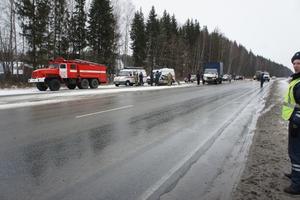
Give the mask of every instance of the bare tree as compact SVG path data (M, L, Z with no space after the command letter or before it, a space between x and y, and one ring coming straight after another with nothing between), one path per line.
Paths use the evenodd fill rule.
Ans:
M129 33L132 21L134 14L135 8L131 1L126 1L126 6L124 8L124 12L125 10L123 17L123 21L125 22L124 33L124 52L127 56L128 55L129 37Z
M16 17L15 5L15 1L13 0L7 0L3 2L2 6L0 6L0 8L3 12L0 19L0 27L2 31L0 31L0 57L3 68L4 74L5 74L5 78L8 78L10 74L12 74L14 70L14 61L16 61L17 53L17 43L16 24L15 15ZM18 75L18 70L17 73Z
M112 1L114 9L114 14L117 21L116 25L118 31L120 35L119 42L118 41L119 54L124 54L124 60L123 60L125 67L127 64L127 56L129 53L129 43L130 41L129 34L135 10L135 6L133 4L130 0L125 1L123 0L115 0L113 1Z
M10 72L8 63L7 63L9 55L9 43L7 31L3 30L0 29L0 57L1 65L2 65L5 77L9 76Z
M17 41L16 26L16 22L15 17L16 13L15 6L15 1L13 0L9 0L10 6L9 4L10 10L10 22L9 20L10 28L9 42L10 60L11 72L14 73L14 61L16 60L17 52L17 44L16 39ZM18 67L18 63L17 66L17 75L19 74Z

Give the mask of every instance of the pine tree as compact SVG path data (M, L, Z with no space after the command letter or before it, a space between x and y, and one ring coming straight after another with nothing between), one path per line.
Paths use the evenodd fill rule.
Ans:
M157 63L161 66L171 67L170 59L171 49L170 50L171 36L171 27L172 29L171 18L169 14L168 14L166 10L165 10L159 24L160 26L160 30L158 40L158 54Z
M210 38L210 61L215 62L219 62L220 60L219 61L220 47L220 40L219 31L220 30L216 29L211 33Z
M178 26L177 21L175 16L174 14L171 18L171 32L170 43L169 47L171 51L170 54L170 65L171 67L176 69L179 57L177 56L179 52L178 45Z
M91 6L89 14L88 29L88 36L89 46L92 48L93 54L92 60L111 66L114 64L116 55L116 35L115 24L116 24L113 13L113 9L111 5L109 0L93 0Z
M159 22L157 18L157 13L156 15L154 5L150 11L146 26L147 42L147 63L151 68L152 69L154 65L156 65L157 56L158 52L158 45L159 27Z
M134 66L144 66L144 64L146 57L146 34L145 29L144 16L141 10L135 13L131 27L130 37L132 41L131 48L133 51Z
M202 30L203 40L203 50L201 55L201 59L203 63L211 62L210 61L209 59L210 55L209 57L210 43L210 36L208 30L206 26L204 26Z
M36 68L38 64L42 64L47 62L48 58L47 57L47 43L48 39L47 30L48 17L50 12L49 0L19 0L16 2L17 8L17 12L21 21L22 33L26 38L30 48L28 54L29 52L30 63L32 63L34 68Z
M86 14L84 8L85 4L85 0L75 0L75 6L70 22L70 33L71 37L70 38L72 49L72 57L75 58L84 58L84 54L83 50L87 45L87 39L86 20Z
M50 58L54 58L60 56L66 56L69 44L68 39L69 39L68 34L68 20L69 14L66 8L66 0L53 0L55 1L50 1L51 10L49 18L49 44L48 42L49 48L49 56Z

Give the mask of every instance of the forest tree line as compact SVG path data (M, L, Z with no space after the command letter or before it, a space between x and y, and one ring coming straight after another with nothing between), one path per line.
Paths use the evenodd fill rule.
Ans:
M291 74L291 70L284 66L261 56L256 55L237 42L228 39L217 29L210 33L206 26L200 26L199 20L189 19L181 26L178 22L175 15L171 15L165 10L160 18L153 7L146 19L142 10L135 11L134 7L129 1L125 4L117 0L92 0L88 6L86 0L6 0L6 20L0 31L0 62L3 66L5 77L10 77L14 63L22 62L31 65L34 69L46 65L49 60L61 56L67 59L84 59L108 65L108 73L116 73L118 69L116 60L122 60L125 66L143 67L149 72L153 69L160 67L167 67L174 68L178 77L184 77L188 73L195 73L202 70L205 63L210 62L224 62L224 73L227 73L252 77L257 70L269 71L272 76L287 76ZM128 53L130 48L132 53Z
M206 26L201 27L198 20L188 19L184 25L179 26L175 16L164 11L163 15L159 18L153 6L147 19L144 19L144 15L141 10L136 12L133 19L131 33L133 56L133 61L135 66L145 66L149 69L158 66L164 66L174 68L180 76L184 76L188 73L195 73L199 70L201 72L205 63L212 62L223 62L224 66L224 73L240 75L251 77L259 70L264 71L268 71L271 75L278 76L287 76L291 74L291 70L284 66L263 57L255 55L252 51L248 51L244 46L228 39L217 29L210 34Z

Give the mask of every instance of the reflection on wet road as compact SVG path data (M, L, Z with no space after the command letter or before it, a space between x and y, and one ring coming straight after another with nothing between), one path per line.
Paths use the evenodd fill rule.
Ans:
M182 88L161 91L133 92L117 94L106 97L100 95L87 99L40 106L3 110L0 113L1 138L0 143L0 199L20 199L24 200L41 199L137 199L189 153L195 149L202 141L208 138L220 128L250 98L259 98L259 83L246 81L238 83L200 87Z

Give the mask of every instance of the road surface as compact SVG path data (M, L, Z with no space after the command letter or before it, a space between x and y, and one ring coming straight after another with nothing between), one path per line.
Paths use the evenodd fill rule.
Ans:
M176 188L192 169L193 164L208 171L197 175L197 169L192 176L198 181L183 183L180 187L190 187L190 184L199 184L194 187L202 188L192 195L190 199L197 197L202 194L208 195L212 189L227 190L231 188L220 187L216 181L220 174L224 174L222 181L229 179L232 186L235 182L227 177L225 171L232 168L222 164L225 158L231 158L232 163L243 163L250 142L249 137L249 126L263 105L263 99L267 94L270 83L265 85L264 89L259 89L259 83L254 81L239 81L229 84L200 86L149 91L122 92L111 94L92 95L76 99L76 95L69 101L40 105L12 108L0 110L0 199L30 200L35 199L87 199L119 200L150 199L175 199L178 193ZM234 147L236 143L240 144L238 149ZM241 164L235 168L241 171Z

